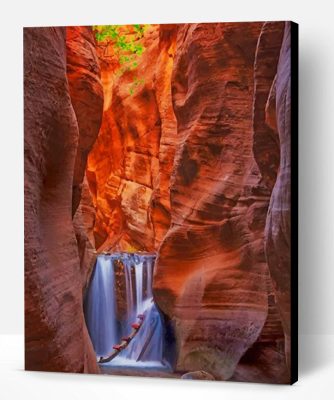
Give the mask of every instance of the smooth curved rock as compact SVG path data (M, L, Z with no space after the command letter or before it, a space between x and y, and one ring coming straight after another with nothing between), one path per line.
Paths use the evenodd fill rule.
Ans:
M155 300L176 339L176 370L181 373L188 370L191 377L209 374L212 378L269 382L288 382L285 355L289 366L290 310L290 141L290 73L289 24L280 23L245 23L153 25L146 30L143 40L145 49L137 68L120 73L120 65L111 45L100 43L96 51L91 29L83 27L55 28L25 29L25 151L26 363L27 369L97 372L96 360L82 315L82 296L90 276L95 250L158 251L153 290ZM125 286L116 290L124 294Z
M162 241L170 225L171 219L170 206L170 180L173 168L177 139L177 121L174 113L171 90L173 66L174 60L178 25L160 25L159 40L159 55L156 64L156 69L154 83L155 93L161 124L161 129L159 149L159 171L156 180L152 196L150 212L154 229L155 243L156 250Z
M270 191L261 183L261 175L253 156L253 124L252 120L254 81L253 70L256 47L262 24L225 24L194 24L181 26L178 32L172 80L173 105L178 127L176 149L171 185L171 204L172 224L161 245L155 271L154 290L156 301L164 313L174 321L178 357L177 370L204 369L219 379L229 379L243 354L258 338L266 320L268 309L268 296L266 284L268 271L264 256L263 233Z
M96 52L94 35L91 27L84 26L66 27L66 59L67 75L71 100L79 128L79 138L75 161L73 179L72 212L80 259L80 265L83 287L86 288L96 257L93 231L95 220L95 211L85 174L88 154L96 140L102 120L103 108L103 89L100 77L100 66Z
M287 365L290 369L291 310L291 267L295 268L298 266L291 266L291 151L291 65L291 47L290 49L291 38L290 34L291 26L289 22L286 21L283 41L277 69L276 88L276 114L277 124L280 142L280 164L276 182L272 192L268 213L265 232L266 240L266 254L271 276L273 280L275 292L282 321L285 337L285 348Z
M83 292L87 289L90 278L96 259L97 254L96 253L95 246L94 233L93 233L95 221L95 214L96 212L93 203L91 194L89 190L86 178L85 177L81 187L81 199L77 210L73 218L73 223L79 252L80 262L80 268Z
M132 70L121 72L118 57L111 46L101 43L99 51L101 66L101 74L105 96L103 119L98 138L89 156L87 172L87 176L97 210L94 230L96 245L99 251L113 249L128 251L154 251L162 239L170 224L168 179L173 161L173 146L169 147L170 151L163 154L159 150L161 145L166 147L170 144L165 138L166 132L175 131L176 122L170 98L170 79L174 41L173 26L165 26L165 33L161 32L158 25L152 25L146 30L142 41L145 51L137 60L138 66ZM125 36L130 35L131 27L125 30ZM167 144L161 144L165 139Z
M98 369L93 349L87 333L83 315L82 282L78 249L72 219L72 190L75 162L79 139L78 123L72 105L66 73L66 35L65 28L24 28L24 75L25 135L24 140L25 162L25 365L27 370L98 373Z
M86 166L88 154L92 147L97 137L102 120L103 102L103 90L100 78L100 68L95 46L95 41L91 27L86 26L66 27L66 50L67 72L71 100L76 116L80 134L75 162L73 181L72 215L74 215L79 205L81 197L81 192Z
M254 65L254 96L253 119L254 138L253 141L253 153L262 175L263 180L271 191L275 182L278 169L280 153L280 145L276 126L275 113L272 117L273 121L267 122L266 105L270 94L273 95L271 92L277 69L277 65L284 31L284 22L266 22L263 25L258 41Z
M263 24L258 41L254 64L254 92L253 125L254 134L253 147L254 157L261 173L262 181L268 189L272 190L276 178L280 153L276 119L276 77L277 67L284 31L284 22L267 22ZM260 336L254 344L241 359L231 379L242 381L255 381L271 383L285 383L289 382L288 370L285 362L284 351L284 336L281 319L277 307L277 303L271 278L268 276L267 282L268 300L268 315ZM266 215L262 215L263 222Z

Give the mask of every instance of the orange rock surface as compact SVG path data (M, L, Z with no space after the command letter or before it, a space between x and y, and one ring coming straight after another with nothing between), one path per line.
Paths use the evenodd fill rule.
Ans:
M171 183L171 200L172 224L159 250L154 286L156 299L160 307L175 323L178 359L177 368L181 370L203 369L220 379L230 379L241 357L258 338L265 323L268 311L268 303L266 281L268 272L263 251L263 232L270 193L263 184L261 175L253 156L253 136L252 121L254 86L254 62L257 43L262 24L195 24L184 26L179 30L174 65L172 87L174 109L178 124L178 137L181 141L177 147Z
M138 63L138 68L120 74L120 65L116 54L103 42L99 52L101 63L101 71L105 97L103 119L98 139L89 155L87 170L87 176L97 210L95 228L96 245L99 250L116 249L127 251L139 250L150 251L156 249L169 225L170 220L169 209L169 178L173 161L174 143L170 143L176 133L176 122L173 112L170 92L173 51L175 40L175 28L168 26L161 30L158 25L152 25L146 30L142 40L145 50ZM125 35L132 35L127 30Z
M103 106L103 90L100 78L100 68L95 48L95 40L91 27L66 27L66 52L67 74L71 99L72 104L76 115L78 126L80 132L74 170L73 185L73 216L81 200L81 187L84 177L88 154L92 147L97 137L101 123L102 117L101 111Z
M128 71L120 75L117 58L110 46L102 43L99 52L105 100L103 119L98 138L88 158L87 176L96 209L94 233L98 250L158 251L154 280L154 298L171 325L176 337L177 370L203 369L220 379L276 381L285 382L289 379L282 349L284 340L283 329L265 253L264 236L268 207L282 155L276 111L277 68L283 39L284 23L272 23L153 25L145 32L143 40L145 50L135 71ZM145 81L131 94L131 86L136 76L143 76Z
M97 367L82 315L82 297L89 279L96 251L157 251L153 286L154 298L175 341L175 369L180 372L203 371L216 379L225 379L270 382L288 382L290 357L290 157L289 136L290 107L289 22L201 24L149 25L139 40L145 50L137 59L135 68L124 68L119 53L109 40L96 42L90 27L76 27L64 28L26 29L25 34L25 191L26 289L26 333L27 369L36 369L95 372ZM136 37L132 26L124 26L121 31L126 39ZM38 42L38 52L32 53Z
M74 227L79 250L81 275L84 289L86 288L96 257L94 236L93 232L95 221L95 210L85 174L88 155L97 137L101 125L104 100L99 61L96 51L95 39L91 27L84 26L66 27L66 69L70 95L79 130L79 135L73 174L72 212Z

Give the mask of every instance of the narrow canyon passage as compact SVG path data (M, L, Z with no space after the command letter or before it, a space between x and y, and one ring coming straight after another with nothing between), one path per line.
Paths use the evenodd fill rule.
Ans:
M98 373L118 373L136 365L170 371L173 377L188 373L212 379L289 383L290 343L290 270L289 177L287 170L290 160L289 136L290 100L289 94L290 76L290 24L281 22L104 26L25 29L25 105L25 174L25 193L26 287L34 296L26 296L26 369ZM41 42L40 50L34 57L33 49Z
M133 367L150 368L154 367L170 369L167 361L164 357L164 337L162 320L153 299L152 288L152 277L155 255L151 254L119 253L114 253L110 255L104 254L98 256L91 283L86 295L85 306L86 323L98 360L103 363L103 367Z

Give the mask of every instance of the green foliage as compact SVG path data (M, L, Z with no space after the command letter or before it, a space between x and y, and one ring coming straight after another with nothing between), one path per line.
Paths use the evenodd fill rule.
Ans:
M139 66L140 58L145 50L142 40L145 31L149 25L144 25L136 24L134 25L128 25L124 26L116 25L99 25L93 26L93 28L97 42L107 42L107 44L113 46L114 53L118 60L120 67L116 75L121 76L124 72L134 70ZM137 87L144 84L144 79L139 79L139 77L134 77L133 83L130 87L129 92L132 96Z

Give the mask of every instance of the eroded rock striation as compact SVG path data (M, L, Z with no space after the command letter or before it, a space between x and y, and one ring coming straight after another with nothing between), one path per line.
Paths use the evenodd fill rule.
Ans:
M75 113L79 131L79 135L74 167L73 177L72 210L75 232L79 250L81 275L84 289L86 289L96 256L94 236L93 232L95 221L95 210L85 174L88 155L96 140L102 120L103 106L103 90L101 79L100 65L96 51L96 45L94 35L91 27L84 26L66 27L66 68L71 102Z
M96 140L102 120L103 96L103 90L100 77L100 68L98 58L96 53L94 36L91 28L86 26L66 27L66 52L67 74L72 105L75 113L80 133L75 161L73 181L73 189L72 210L73 216L77 210L81 197L81 189L84 178L88 154Z
M152 25L145 32L142 43L145 50L138 60L138 65L135 69L122 71L118 56L108 43L101 43L99 50L102 78L105 94L103 120L98 138L89 156L87 172L87 176L97 210L94 230L96 245L99 250L117 249L125 251L143 250L152 251L157 248L170 224L169 180L174 158L174 138L176 134L176 121L173 111L170 92L172 68L176 35L176 26L168 25L160 29L158 25ZM123 33L127 37L133 35L130 28Z
M277 290L269 271L264 243L268 208L273 188L279 176L282 153L276 103L279 78L278 68L284 31L284 23L256 23L188 24L151 26L144 36L145 50L137 70L118 74L119 67L112 50L102 44L99 53L105 98L104 114L99 136L89 158L87 175L97 213L94 231L98 249L158 251L154 280L154 298L171 325L176 339L176 369L180 371L203 369L219 379L276 381L285 382L289 380L284 356L284 336L281 317L276 302ZM131 93L134 75L145 77L144 82Z
M280 165L275 185L272 192L266 225L266 254L271 275L273 280L285 336L285 350L287 363L290 367L291 316L291 267L297 268L296 265L291 266L291 167L291 134L297 134L291 130L291 24L287 21L285 24L284 36L277 67L277 77L275 82L276 112L277 126L280 142Z
M229 379L243 354L258 338L266 320L268 309L266 280L268 272L263 250L263 233L267 208L270 194L263 183L261 174L253 156L253 131L252 120L254 85L254 63L256 48L262 24L202 24L184 25L178 33L172 81L172 92L174 109L177 121L179 143L176 148L171 185L171 202L172 224L161 245L157 262L154 287L157 302L163 311L174 321L178 352L177 368L181 370L203 369L220 379Z
M82 136L88 133L77 114L82 115L84 105L74 101L77 107L73 107L66 71L66 28L25 28L24 33L24 61L25 133L24 143L25 159L25 334L26 368L33 370L80 372L98 372L95 356L87 331L83 314L83 281L77 242L72 219L72 200L73 184L76 185L76 159L81 150L77 150L85 140ZM82 58L76 57L77 65L81 65ZM89 98L90 85L84 91ZM72 54L72 66L76 63ZM86 41L85 34L80 40Z
M61 28L25 30L25 98L26 294L26 317L27 368L34 369L95 372L97 367L82 315L82 298L89 279L96 251L157 251L153 287L154 298L175 338L175 368L178 372L201 371L212 378L269 382L288 382L290 353L290 74L289 22L235 23L156 25L148 26L140 40L144 50L136 62L136 68L126 68L109 40L96 43L90 27ZM124 38L132 38L135 32L124 26Z

